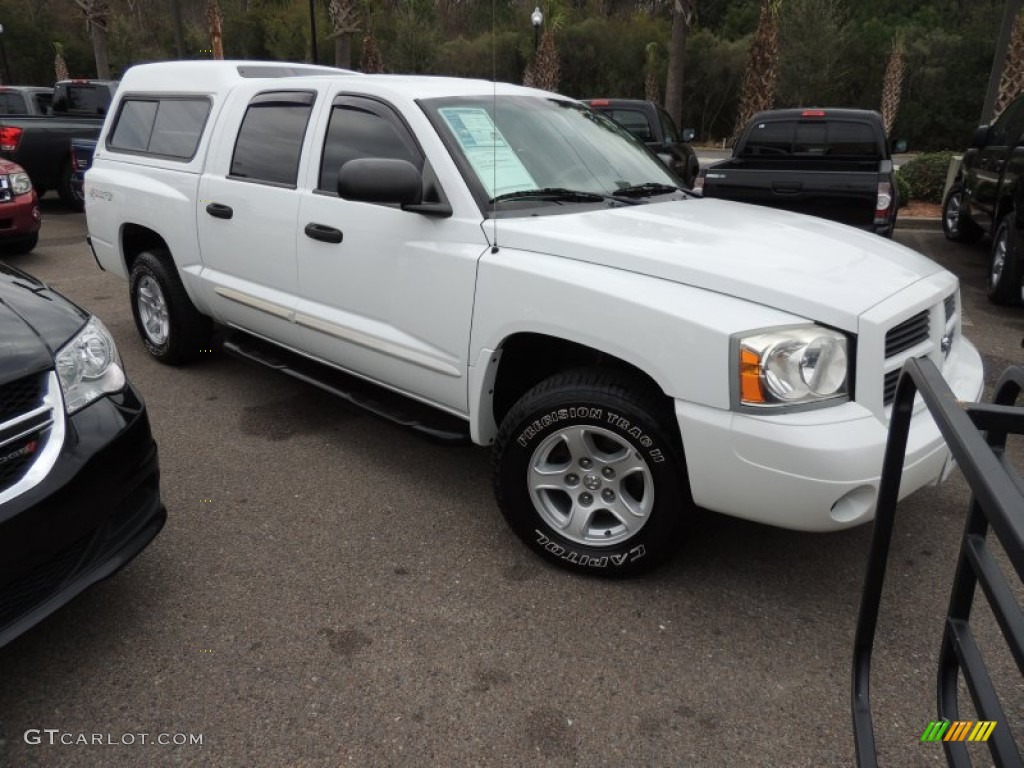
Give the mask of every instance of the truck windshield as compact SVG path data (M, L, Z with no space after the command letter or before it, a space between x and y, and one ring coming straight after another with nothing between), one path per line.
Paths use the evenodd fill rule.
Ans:
M520 204L531 206L614 201L621 190L648 192L648 196L676 192L681 183L638 139L606 117L584 105L562 99L527 96L499 96L496 106L493 97L464 97L424 100L421 104L450 147L469 186L493 209L496 202L517 199L516 193L522 193Z

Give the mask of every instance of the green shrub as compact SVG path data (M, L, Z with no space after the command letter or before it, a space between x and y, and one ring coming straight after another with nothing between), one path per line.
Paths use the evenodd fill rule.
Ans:
M948 169L954 153L950 151L931 153L922 153L901 167L898 174L909 184L909 198L934 203L941 203Z
M908 204L912 196L912 188L910 183L904 176L903 170L899 169L894 175L896 189L899 206L902 207Z

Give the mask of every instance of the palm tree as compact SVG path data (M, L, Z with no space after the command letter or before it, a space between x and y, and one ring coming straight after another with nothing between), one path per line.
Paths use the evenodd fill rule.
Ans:
M109 9L108 0L74 0L85 15L92 42L98 79L110 79L110 72L108 60L107 33L107 20Z
M557 91L560 75L560 67L559 58L555 44L553 24L544 31L536 54L524 73L523 85L550 91Z
M206 16L209 25L212 54L212 58L216 60L220 60L224 59L223 43L223 19L218 0L207 0Z
M677 125L682 123L682 99L686 45L688 30L694 14L697 0L673 0L673 16L671 43L669 54L668 72L666 85L665 108Z
M1012 30L1004 68L1000 81L994 111L991 119L993 123L1013 99L1024 91L1024 12L1016 17Z
M778 21L782 0L763 0L759 21L751 46L742 88L739 109L734 130L734 138L738 136L746 124L756 112L772 108L774 104L778 75Z
M355 0L327 0L328 13L334 31L328 36L335 39L335 66L343 68L351 68L351 39L352 33L359 30Z
M361 71L368 74L382 73L385 71L382 56L374 34L371 29L366 35L363 40L363 49L361 61Z
M904 73L904 42L902 36L898 34L893 39L891 53L884 78L881 107L881 113L886 134L890 136L900 103Z
M53 45L55 53L54 63L55 79L58 82L69 79L69 73L64 56L64 46L58 42L54 42Z
M646 50L645 83L645 100L653 102L660 103L660 96L658 80L656 71L659 45L655 42L647 43Z

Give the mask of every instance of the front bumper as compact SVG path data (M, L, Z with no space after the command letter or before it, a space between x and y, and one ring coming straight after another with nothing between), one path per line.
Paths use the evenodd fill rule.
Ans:
M42 482L0 507L0 647L44 619L91 585L112 575L141 551L159 533L167 517L160 498L157 450L142 400L130 386L116 395L102 398L68 419L64 445L54 467Z
M36 192L33 190L26 194L15 196L11 200L0 202L0 243L29 237L39 231L41 223L41 217Z
M701 507L742 518L796 530L833 531L873 520L888 429L875 415L854 401L835 407L774 416L749 415L676 401L675 411L683 439L693 499ZM900 491L900 499L927 484L938 482L951 465L949 449L922 401L918 400L912 421ZM944 374L957 399L976 402L983 389L983 369L980 355L971 343L961 336L946 364Z

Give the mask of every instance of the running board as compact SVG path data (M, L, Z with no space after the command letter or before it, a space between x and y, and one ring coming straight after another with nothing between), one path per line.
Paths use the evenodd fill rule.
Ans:
M468 422L459 418L352 375L343 372L244 333L235 331L224 339L224 350L238 357L261 364L318 387L352 404L399 425L411 429L439 442L465 445L470 442Z

